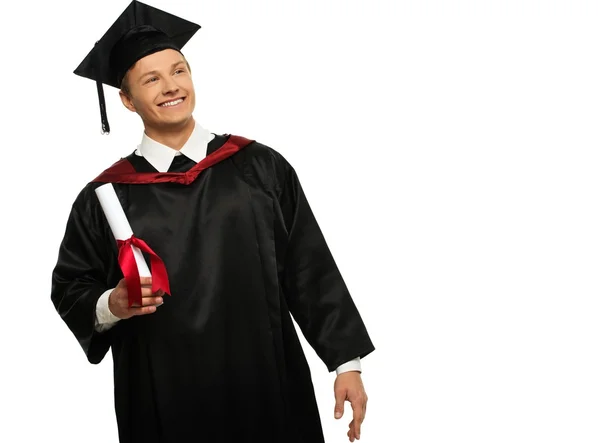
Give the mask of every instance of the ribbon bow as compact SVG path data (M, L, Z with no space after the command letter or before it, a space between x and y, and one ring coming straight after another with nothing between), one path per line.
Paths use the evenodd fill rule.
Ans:
M161 289L171 296L167 272L163 261L144 241L132 235L128 240L117 240L117 244L119 248L118 260L127 284L129 307L136 303L142 307L141 285L139 273L132 248L134 246L150 255L152 280L152 292L154 293Z

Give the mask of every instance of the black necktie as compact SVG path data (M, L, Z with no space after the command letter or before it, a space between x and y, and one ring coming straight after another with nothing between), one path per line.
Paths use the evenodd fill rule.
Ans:
M174 156L173 160L169 169L168 172L186 172L197 163L182 154Z

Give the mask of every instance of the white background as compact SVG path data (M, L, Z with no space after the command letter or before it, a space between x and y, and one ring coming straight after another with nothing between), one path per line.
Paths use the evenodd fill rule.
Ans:
M203 25L184 51L191 63L198 97L195 118L212 132L238 134L261 141L282 153L293 164L377 349L363 361L363 378L369 399L361 442L512 442L600 442L599 271L600 265L599 154L600 130L600 3L589 1L471 1L395 0L212 1L154 0L147 3ZM80 189L111 163L133 151L143 132L139 118L121 106L116 90L105 87L112 135L102 137L95 84L71 73L127 5L127 1L56 1L12 2L2 10L1 125L3 244L2 250L3 312L0 335L2 353L0 442L116 442L111 356L92 366L50 302L50 279L70 207ZM342 421L333 419L333 378L305 341L328 443L343 442L352 413L348 404Z

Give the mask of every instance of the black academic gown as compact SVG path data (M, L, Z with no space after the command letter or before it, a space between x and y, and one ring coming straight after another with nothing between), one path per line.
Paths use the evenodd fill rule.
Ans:
M77 339L91 363L98 364L111 348L114 364L114 397L120 443L260 442L265 443L319 443L324 439L309 367L292 321L292 315L306 338L330 372L352 358L367 356L375 349L310 208L294 169L276 150L254 141L234 154L201 172L192 183L113 184L136 237L143 239L165 262L172 290L155 313L119 321L113 328L101 333L94 331L96 302L105 290L115 287L123 275L117 259L117 245L94 191L102 182L90 182L74 201L52 279L52 300L58 312ZM157 172L144 158L132 154L125 159L138 172ZM186 171L193 162L183 156L176 156L170 171ZM230 136L224 134L210 141L207 154L218 151Z

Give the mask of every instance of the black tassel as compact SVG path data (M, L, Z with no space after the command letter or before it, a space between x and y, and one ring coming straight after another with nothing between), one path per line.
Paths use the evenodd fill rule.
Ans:
M110 133L110 127L107 119L106 106L103 88L103 86L100 78L102 70L101 71L100 66L104 63L98 50L98 45L99 41L97 41L95 45L95 51L96 73L95 71L96 78L96 82L99 100L100 110L101 115L102 133L104 135Z
M96 82L98 92L100 108L102 128L102 134L110 134L110 127L107 118L105 99L104 95L103 86L100 80Z

